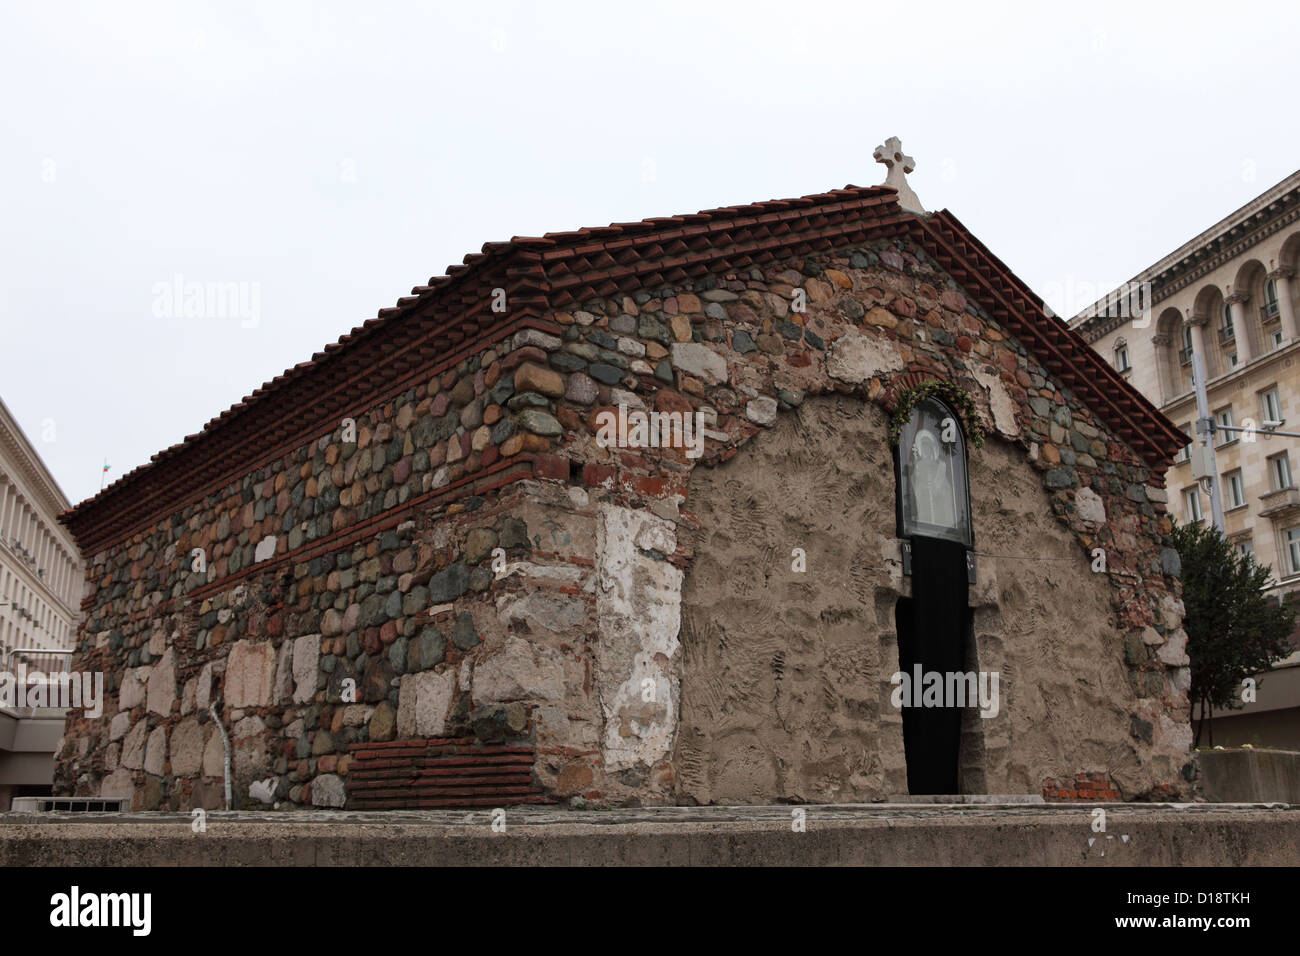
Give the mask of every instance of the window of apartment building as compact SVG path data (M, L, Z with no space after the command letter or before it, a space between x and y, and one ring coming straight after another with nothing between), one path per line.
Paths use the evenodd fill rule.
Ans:
M1272 331L1270 338L1272 349L1275 350L1282 346L1284 337L1281 328Z
M1291 488L1291 471L1288 454L1284 452L1267 458L1272 490L1281 490Z
M1181 364L1186 365L1190 364L1193 351L1193 342L1192 327L1187 324L1183 324L1181 333L1182 347L1179 354Z
M1193 437L1190 423L1185 423L1180 426L1180 430L1189 438L1189 442L1180 448L1176 456L1175 460L1179 462L1187 461L1190 457L1191 441Z
M1300 527L1288 529L1285 533L1285 540L1288 563L1288 571L1292 574L1300 573Z
M1215 411L1215 421L1218 426L1229 428L1235 426L1234 418L1231 405ZM1228 444L1237 440L1238 433L1231 431L1218 431L1216 435L1216 445L1220 446Z
M1184 490L1183 494L1184 502L1184 511L1188 521L1199 521L1203 518L1199 490L1195 487Z
M1261 309L1261 318L1266 322L1279 316L1279 308L1277 291L1275 281L1270 279L1266 281L1264 289L1264 303Z
M1118 371L1123 372L1130 370L1131 367L1127 345L1121 341L1115 348L1115 359L1114 366Z
M1225 342L1233 340L1235 336L1231 308L1226 302L1222 308L1220 326L1220 341Z
M1279 393L1277 387L1273 387L1260 393L1264 421L1284 422Z
M1238 469L1223 475L1223 486L1229 511L1246 505L1246 499L1244 482L1242 472Z
M1246 538L1235 543L1235 549L1239 555L1254 558L1254 551L1253 538Z

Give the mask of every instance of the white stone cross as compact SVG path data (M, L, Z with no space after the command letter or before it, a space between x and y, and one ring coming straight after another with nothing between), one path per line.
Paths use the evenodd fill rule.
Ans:
M901 140L897 137L890 137L874 151L874 160L887 166L887 176L883 185L896 189L899 195L899 202L902 207L924 215L925 211L919 199L911 188L905 176L915 169L915 162L913 158L902 153Z

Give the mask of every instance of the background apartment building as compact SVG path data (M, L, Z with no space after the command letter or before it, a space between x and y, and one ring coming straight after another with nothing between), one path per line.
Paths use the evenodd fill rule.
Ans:
M84 572L82 561L71 534L57 521L57 515L70 507L68 501L5 405L0 401L0 668L15 673L21 661L31 670L46 673L64 669L76 635ZM64 712L56 708L18 709L0 706L0 812L7 809L13 796L49 794L53 779L53 753L63 730Z
M1256 435L1216 432L1216 463L1220 476L1225 533L1235 546L1273 569L1270 592L1280 600L1300 600L1300 440L1268 435L1264 425L1300 432L1300 281L1300 175L1298 171L1139 274L1129 283L1073 318L1069 324L1192 438L1197 409L1192 380L1192 356L1199 353L1205 364L1211 413L1219 424L1258 428ZM1300 651L1300 646L1261 683L1260 701L1214 723L1215 744L1251 743L1300 749ZM1192 474L1188 446L1166 475L1171 511L1181 522L1210 518L1210 500Z

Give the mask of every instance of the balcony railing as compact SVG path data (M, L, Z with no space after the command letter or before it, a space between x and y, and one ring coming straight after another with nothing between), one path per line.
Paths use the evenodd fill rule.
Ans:
M42 648L10 648L0 646L0 670L12 676L16 690L21 690L21 699L25 701L32 700L38 686L45 685L44 700L55 701L61 682L59 676L70 672L71 650L58 650ZM18 716L32 717L40 708L27 706L17 708Z
M1185 365L1190 365L1192 360L1193 350L1190 346L1179 350L1179 356L1180 364Z
M1279 317L1279 304L1276 300L1272 302L1267 302L1259 308L1260 315L1262 321L1267 322L1271 321Z
M1231 326L1227 326L1218 328L1218 336L1220 344L1226 344L1235 340L1235 329Z

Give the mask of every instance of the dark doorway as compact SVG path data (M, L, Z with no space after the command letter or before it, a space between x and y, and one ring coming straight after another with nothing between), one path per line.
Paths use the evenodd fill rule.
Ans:
M912 597L898 600L896 607L900 670L912 681L919 665L921 674L936 672L943 675L966 671L966 639L971 624L967 599L966 548L960 543L920 537L912 539ZM953 706L915 706L921 703L921 688L913 684L913 706L902 707L903 733L909 794L959 794L958 779L962 710Z

